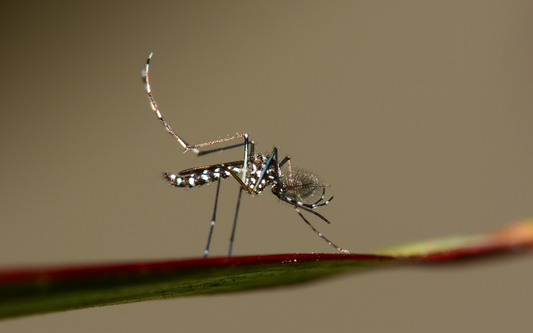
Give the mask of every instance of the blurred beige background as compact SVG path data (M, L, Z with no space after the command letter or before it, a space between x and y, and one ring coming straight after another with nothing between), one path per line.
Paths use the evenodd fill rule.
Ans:
M333 222L330 226L313 217L309 220L330 239L356 253L418 240L493 229L533 214L533 46L533 3L526 1L425 2L287 1L249 2L148 1L144 2L94 2L74 5L66 2L3 5L2 21L2 111L0 115L0 265L101 262L198 257L204 249L215 192L214 185L192 190L167 188L159 173L242 158L239 150L201 158L182 153L182 148L167 134L150 109L139 76L149 52L154 52L151 75L155 98L170 124L189 142L198 143L248 131L261 151L270 151L274 145L293 157L293 164L319 173L336 199L320 211ZM533 257L523 256L468 266L392 270L345 276L304 286L238 294L172 299L43 315L0 322L1 332L265 332L280 331L303 332L525 332L531 328ZM243 197L234 255L333 251L309 230L290 207L267 192L259 198ZM238 189L237 182L223 182L211 255L225 256Z

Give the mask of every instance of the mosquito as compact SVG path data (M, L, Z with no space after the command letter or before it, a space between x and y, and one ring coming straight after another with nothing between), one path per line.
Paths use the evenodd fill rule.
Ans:
M181 171L177 174L163 173L163 177L172 187L180 187L188 189L218 181L216 192L214 209L206 247L204 253L204 259L208 256L211 239L216 219L217 206L221 179L234 178L240 185L236 209L228 253L228 257L231 257L235 237L235 233L241 198L243 190L253 196L261 194L266 188L271 188L272 193L280 200L293 206L296 212L311 229L322 239L337 250L343 253L350 252L334 244L313 226L303 215L302 211L313 214L330 225L329 220L314 209L327 205L333 198L325 200L325 189L329 186L321 183L318 177L302 169L293 169L291 165L291 157L287 156L279 162L278 155L279 150L276 146L270 153L256 153L254 141L249 140L249 135L245 133L221 139L194 145L187 144L171 127L163 117L153 97L149 79L149 67L153 52L147 59L146 67L142 71L142 77L152 110L156 113L159 120L174 139L178 141L185 150L184 153L191 151L198 156L243 146L244 150L244 160L192 168ZM235 140L243 138L243 143L207 150L199 150L206 147ZM287 173L281 169L287 164Z

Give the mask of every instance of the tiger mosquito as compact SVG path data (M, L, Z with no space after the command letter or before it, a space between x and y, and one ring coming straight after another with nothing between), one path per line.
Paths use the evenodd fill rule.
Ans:
M244 146L244 160L199 167L182 170L177 174L163 173L163 179L167 180L170 186L177 187L183 187L188 189L218 181L217 185L214 209L209 232L204 258L208 256L211 239L215 223L220 184L220 180L232 177L240 184L239 192L228 254L231 257L235 234L237 219L243 190L254 196L260 194L270 186L273 194L280 200L293 206L296 212L311 229L322 239L337 250L343 253L349 253L349 251L337 246L316 229L304 216L301 211L309 212L329 224L329 220L314 209L327 205L334 197L325 201L325 189L329 185L322 184L317 177L301 169L293 169L291 165L291 159L289 155L279 162L278 157L278 148L274 147L271 153L255 153L255 142L249 140L249 135L245 133L226 138L193 145L186 143L171 127L163 117L153 97L149 79L149 67L153 52L147 59L146 67L142 71L142 77L151 107L165 128L181 145L185 149L184 153L191 151L198 156L218 151ZM244 139L243 143L215 149L201 151L200 148L228 142L237 139ZM321 188L322 192L319 199L315 200L314 196ZM282 172L282 167L287 164L287 173Z

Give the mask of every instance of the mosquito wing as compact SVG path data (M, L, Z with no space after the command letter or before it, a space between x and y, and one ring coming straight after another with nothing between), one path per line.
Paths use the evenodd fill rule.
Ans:
M178 173L179 176L187 176L189 175L201 173L206 170L214 170L222 167L222 164L215 164L216 165L211 165L207 166L197 167L183 170ZM242 161L237 161L225 163L222 163L227 167L234 169L232 168L242 168L244 165L244 161L240 160Z

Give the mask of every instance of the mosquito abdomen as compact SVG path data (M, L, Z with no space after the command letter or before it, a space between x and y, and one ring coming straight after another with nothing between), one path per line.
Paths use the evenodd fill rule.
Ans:
M167 180L171 186L176 187L183 187L187 189L204 185L218 180L222 178L223 179L229 178L232 174L223 168L217 167L218 168L206 169L197 172L186 175L179 175L171 174L167 172L163 173L163 179ZM231 167L232 171L239 172L240 168Z

